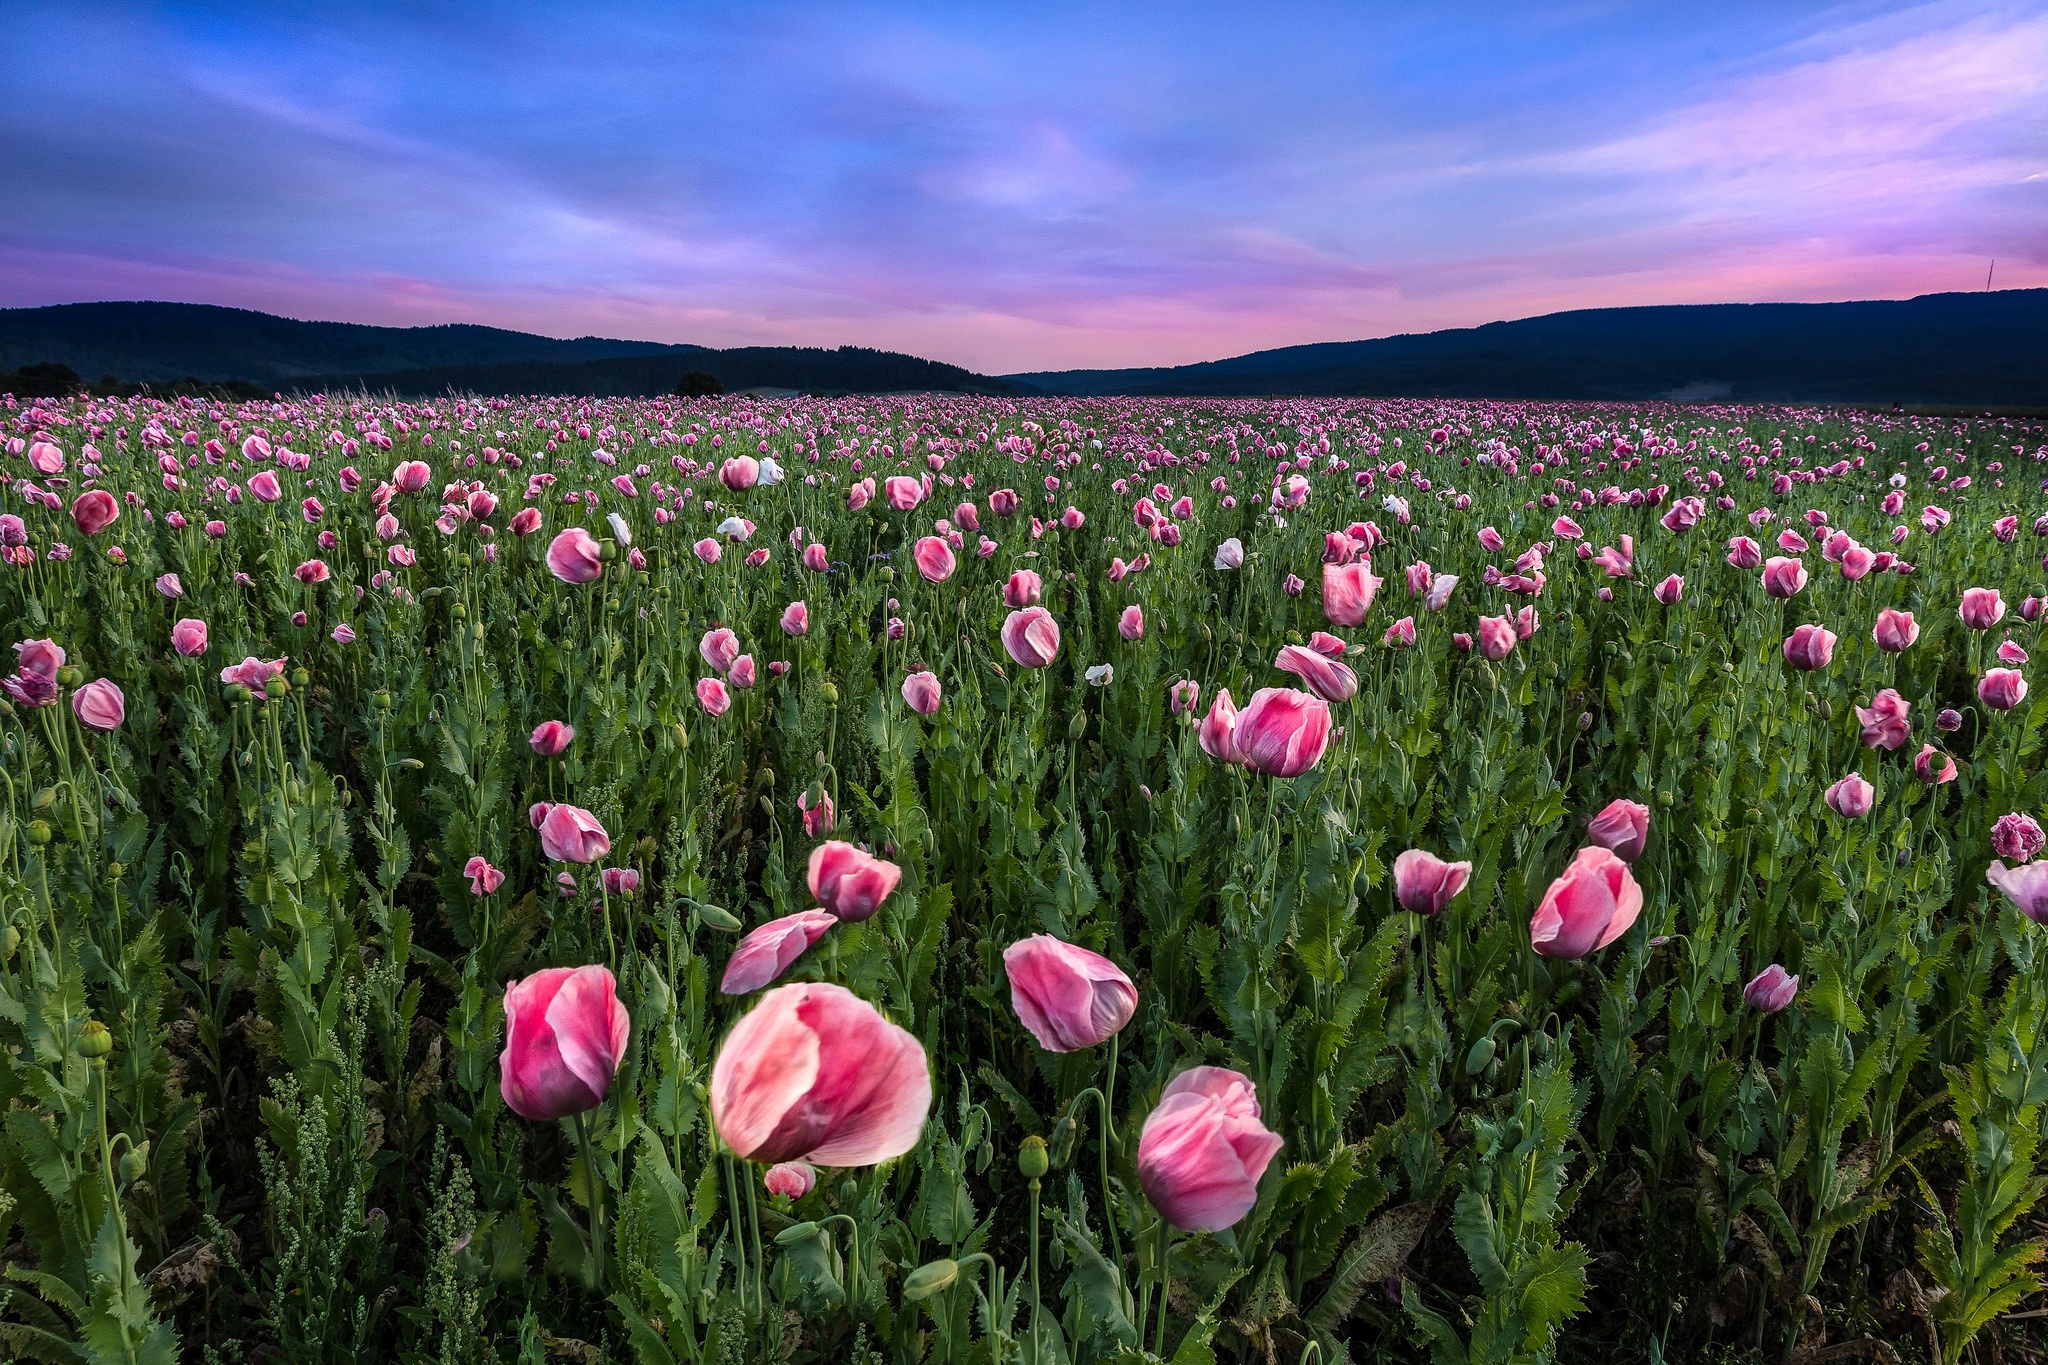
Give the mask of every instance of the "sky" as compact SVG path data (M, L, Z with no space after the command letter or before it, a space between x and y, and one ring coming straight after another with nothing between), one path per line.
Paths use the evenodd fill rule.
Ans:
M1423 331L1595 305L1905 297L1995 285L2048 286L2048 1L1535 3L939 4L268 3L263 6L8 0L0 35L0 307L133 297L216 303L303 317L397 325L471 321L563 336L590 334L709 345L858 344L910 352L985 372L1184 363L1282 345Z

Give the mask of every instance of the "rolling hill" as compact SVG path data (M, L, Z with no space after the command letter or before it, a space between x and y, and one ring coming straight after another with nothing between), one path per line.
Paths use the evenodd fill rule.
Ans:
M813 391L881 392L923 390L1017 395L1031 390L954 366L897 353L850 346L834 348L794 347L692 348L661 354L566 363L538 361L432 367L392 372L324 375L297 382L296 388L363 388L419 395L447 392L650 396L672 393L683 374L694 371L715 375L727 392L755 388Z
M1031 372L1004 376L1052 394L1207 395L1283 394L1611 400L1847 401L2001 405L2048 405L2048 289L1926 295L1907 300L1808 304L1735 304L1579 310L1455 330L1281 348L1172 368Z
M710 372L726 387L866 392L924 389L997 394L1239 396L1273 394L1531 399L1909 403L1981 406L2048 406L2048 289L1926 295L1908 300L1810 304L1731 304L1578 310L1463 329L1286 347L1179 367L1031 372L993 377L918 357L860 347L706 347L590 337L567 340L468 324L405 328L293 320L247 310L178 303L97 303L0 310L0 370L60 362L87 379L110 374L122 382L236 381L284 390L359 387L421 396L449 391L637 396L669 393L686 371Z
M563 340L468 323L406 328L289 319L249 310L185 303L111 302L0 310L0 369L40 362L63 363L88 380L108 373L125 382L194 378L210 381L238 380L279 385L314 375L391 372L438 366L525 362L568 362L695 351L701 348L591 337Z

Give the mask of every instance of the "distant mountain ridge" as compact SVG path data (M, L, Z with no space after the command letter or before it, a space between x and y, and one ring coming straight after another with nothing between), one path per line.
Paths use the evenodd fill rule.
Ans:
M407 328L290 319L250 310L198 304L151 302L111 302L0 310L0 370L37 362L61 362L89 380L108 373L125 382L194 378L210 381L238 380L279 385L313 376L340 373L385 373L440 366L549 361L569 362L697 351L698 347L592 337L563 340L469 323Z
M329 374L296 381L294 387L305 389L364 388L427 396L452 390L485 393L556 394L629 397L671 394L684 374L693 371L713 374L727 392L755 388L819 391L883 392L923 390L1011 395L1032 392L1025 387L938 362L870 348L843 346L836 348L798 347L688 348L664 354L598 359L571 363L544 361L442 366L381 373Z
M1634 401L1897 402L1995 406L2048 406L2048 288L1842 303L1689 305L1578 310L1463 329L1287 347L1179 367L1031 372L993 377L917 357L859 347L707 347L593 337L566 340L471 324L405 328L295 320L243 309L160 302L89 303L0 310L0 372L44 361L65 364L89 381L108 374L123 382L242 381L280 390L358 387L424 396L448 391L639 396L670 393L686 371L712 373L725 387L868 392L922 389L1012 395L1250 396L1259 394Z
M1222 360L1167 368L1025 372L1002 377L1052 394L1222 396L1271 394L1529 399L1903 402L2002 405L2048 405L2048 288L1926 295L1907 300L1809 304L1685 305L1577 310L1471 328L1273 349Z
M121 382L240 381L286 391L361 387L416 396L458 391L639 397L671 393L687 371L710 372L728 391L753 387L865 392L928 389L1013 395L1028 389L939 362L864 347L746 347L718 350L695 345L584 337L568 340L470 324L402 328L288 319L250 310L196 304L136 302L76 304L0 311L0 372L39 362L60 362L88 381L109 374Z

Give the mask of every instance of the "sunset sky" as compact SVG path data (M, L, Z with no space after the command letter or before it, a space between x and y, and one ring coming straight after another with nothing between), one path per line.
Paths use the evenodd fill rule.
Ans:
M563 336L589 333L711 345L853 343L902 350L987 371L1192 362L1278 345L1458 326L1573 307L1684 302L1877 298L1981 287L1995 257L1998 286L2048 286L2048 5L1717 3L920 5L52 4L15 0L0 14L1 306L143 297L227 304L304 317L395 324L476 321Z

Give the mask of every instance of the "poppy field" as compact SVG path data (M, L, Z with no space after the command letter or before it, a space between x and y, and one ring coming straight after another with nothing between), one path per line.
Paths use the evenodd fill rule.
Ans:
M0 513L0 1271L0 1356L54 1362L1117 1362L1974 1361L2034 1359L2048 1213L2048 896L2040 697L2028 684L2048 575L2048 424L1845 410L1368 400L379 398L359 392L231 404L192 398L5 399Z

